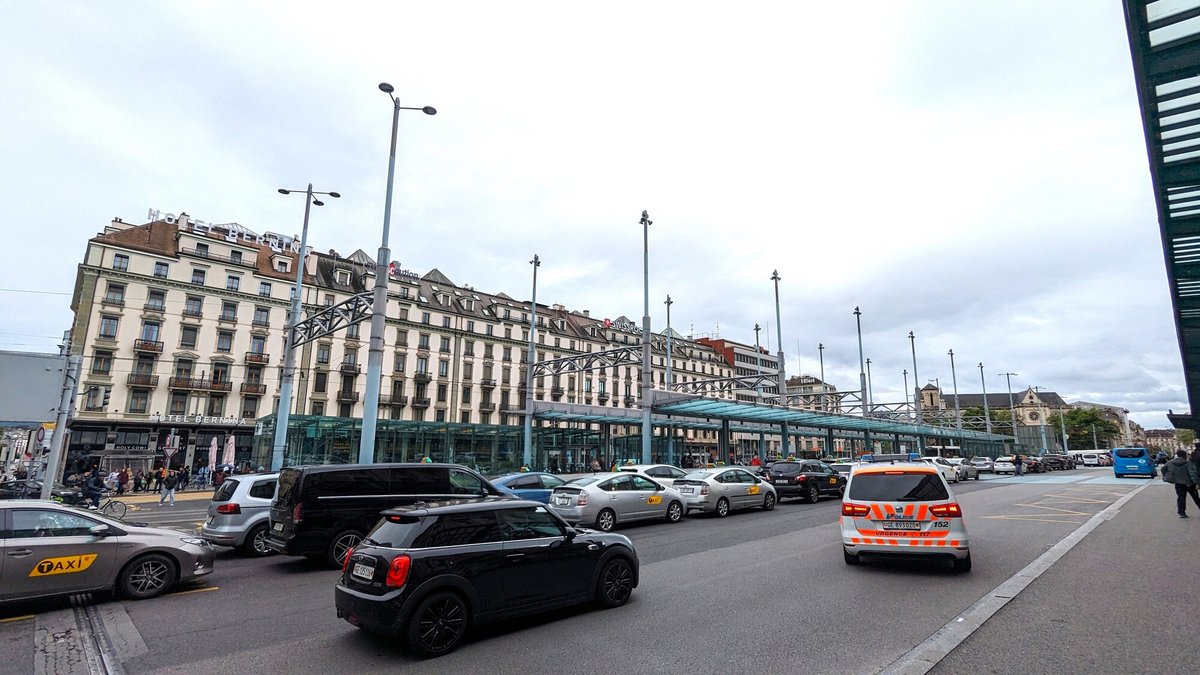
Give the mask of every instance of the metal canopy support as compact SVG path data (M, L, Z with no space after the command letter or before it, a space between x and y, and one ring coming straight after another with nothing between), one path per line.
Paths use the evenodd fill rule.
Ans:
M533 363L531 367L534 376L551 375L557 375L569 372L578 372L594 370L623 365L639 365L642 347L637 345L599 352L581 354Z
M292 349L358 323L369 317L372 307L373 293L361 293L342 302L328 307L320 312L296 324L292 336L293 340Z
M775 374L763 374L759 375L750 375L727 378L716 378L674 383L669 390L693 394L709 394L732 393L738 390L749 389L754 389L762 385L776 385L779 377ZM775 394L765 393L762 398L776 398Z

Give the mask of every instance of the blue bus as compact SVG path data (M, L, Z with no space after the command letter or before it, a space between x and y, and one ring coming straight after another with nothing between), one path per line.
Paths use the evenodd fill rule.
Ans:
M1148 449L1141 447L1128 447L1126 448L1114 448L1112 452L1114 472L1116 477L1120 478L1128 475L1154 477L1156 476L1156 464L1153 456Z

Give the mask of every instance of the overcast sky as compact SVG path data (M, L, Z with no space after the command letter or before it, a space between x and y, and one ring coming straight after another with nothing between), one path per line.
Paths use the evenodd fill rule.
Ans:
M672 325L683 334L709 334L753 344L755 322L777 350L772 271L777 269L787 373L819 374L818 343L824 344L824 376L840 389L857 389L859 366L854 307L862 309L862 338L876 402L903 401L903 368L914 386L908 331L915 331L919 384L936 379L952 393L951 348L960 393L981 391L980 361L989 393L1005 392L1004 372L1015 372L1014 391L1034 385L1079 400L1123 406L1147 428L1167 428L1166 411L1187 406L1120 0L1078 2L606 3L4 2L0 32L0 227L8 248L0 273L0 350L53 351L71 321L70 294L86 241L115 217L141 224L152 208L266 232L299 233L304 199L276 194L278 187L340 191L344 196L312 214L309 242L316 250L376 254L380 243L392 105L376 84L391 82L404 106L436 106L438 115L401 114L391 237L392 257L421 275L435 267L457 283L529 299L532 254L540 255L538 299L605 317L643 316L641 210L650 211L650 299L654 331L665 327L665 296L673 297Z

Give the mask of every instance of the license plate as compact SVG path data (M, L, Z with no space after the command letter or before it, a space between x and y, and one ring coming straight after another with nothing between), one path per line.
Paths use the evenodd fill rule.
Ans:
M570 498L565 496L557 496L555 499L555 504L561 506L568 506L570 503Z
M273 530L277 532L279 532L283 531L284 527L283 523L279 522L273 524Z
M207 524L211 525L214 521L215 520L215 516L210 515L207 519L206 524Z
M788 481L786 480L777 480L773 482L778 485L786 485Z
M694 488L690 487L685 487L680 490L682 494L693 494L694 492Z
M884 530L920 530L920 522L916 521L884 521L882 524Z
M355 563L352 570L352 575L369 581L373 578L374 568L370 565L359 563Z

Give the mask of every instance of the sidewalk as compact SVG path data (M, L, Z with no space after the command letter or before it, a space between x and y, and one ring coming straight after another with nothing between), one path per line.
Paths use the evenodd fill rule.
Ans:
M153 492L144 493L140 492L136 493L128 492L119 496L112 492L107 496L128 504L157 503L161 494ZM175 501L207 500L211 500L214 490L210 488L197 488L182 492L175 491Z

